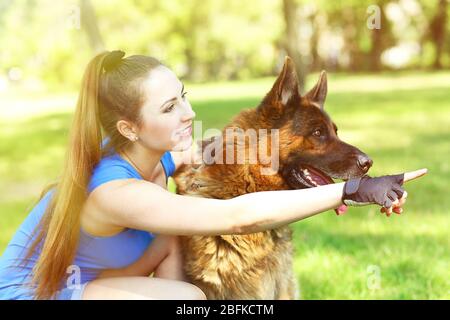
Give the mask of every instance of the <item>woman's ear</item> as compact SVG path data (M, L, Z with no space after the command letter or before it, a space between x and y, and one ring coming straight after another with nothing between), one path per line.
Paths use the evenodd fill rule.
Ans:
M136 141L138 138L135 127L131 122L124 120L118 120L116 124L117 129L123 136L131 141Z

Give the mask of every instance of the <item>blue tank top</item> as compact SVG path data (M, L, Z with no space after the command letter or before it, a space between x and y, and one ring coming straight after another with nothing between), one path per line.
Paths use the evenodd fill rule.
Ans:
M102 270L108 268L119 268L124 267L136 261L145 251L155 236L150 232L128 228L116 235L109 237L99 237L91 236L81 229L79 243L73 264L80 272L80 284L94 280ZM33 299L33 292L31 287L23 285L30 282L32 269L37 261L41 247L39 246L32 256L27 260L25 265L17 266L26 253L28 248L36 237L37 233L33 235L33 231L41 219L54 191L50 190L34 207L11 240L0 259L0 299ZM102 184L112 180L133 178L143 179L131 164L126 161L115 152L101 159L94 169L88 187L88 194ZM174 173L175 166L170 152L166 152L161 159L162 166L166 175L166 179ZM67 274L71 276L75 269ZM65 283L61 288L65 287Z

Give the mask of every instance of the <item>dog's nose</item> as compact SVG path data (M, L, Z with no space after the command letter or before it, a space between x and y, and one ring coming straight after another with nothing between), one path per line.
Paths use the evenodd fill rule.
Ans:
M373 162L367 155L358 155L357 160L357 165L361 168L364 173L367 173L371 166L372 166Z

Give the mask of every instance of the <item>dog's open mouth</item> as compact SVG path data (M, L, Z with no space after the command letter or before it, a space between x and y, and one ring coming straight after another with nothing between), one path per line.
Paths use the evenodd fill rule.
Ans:
M322 185L330 184L334 183L333 179L329 176L320 170L306 165L302 165L297 168L293 168L290 174L291 186L292 182L297 186L302 185L304 189L305 187L308 188L316 187ZM339 215L346 212L348 208L346 205L343 204L333 210ZM297 181L292 181L292 179L296 180Z

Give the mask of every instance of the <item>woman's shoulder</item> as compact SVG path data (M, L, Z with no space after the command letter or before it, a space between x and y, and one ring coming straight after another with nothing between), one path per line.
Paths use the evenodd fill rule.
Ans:
M113 153L102 158L95 166L92 173L90 181L88 185L88 193L90 193L96 188L102 184L112 180L123 179L128 179L133 178L138 179L142 179L138 172L126 161L122 158L117 153Z

